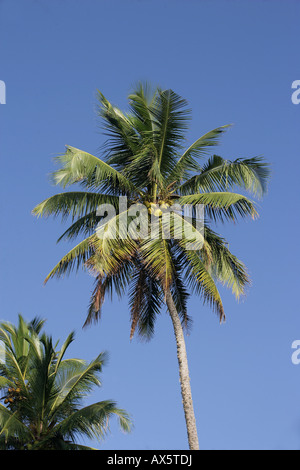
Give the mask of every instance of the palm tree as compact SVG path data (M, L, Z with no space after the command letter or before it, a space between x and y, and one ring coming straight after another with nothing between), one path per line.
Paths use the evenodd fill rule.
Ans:
M76 441L79 436L101 439L106 435L110 418L114 415L118 417L122 429L127 432L131 429L131 422L127 413L117 407L112 400L101 401L85 407L79 407L83 399L87 396L94 386L100 386L99 375L105 362L105 354L101 353L97 358L90 363L79 359L69 359L65 358L66 351L74 339L74 332L70 334L59 351L53 344L51 337L39 333L44 322L36 319L28 325L20 315L18 327L4 322L0 326L0 336L5 352L5 361L0 364L0 388L4 393L2 399L4 403L0 405L0 450L73 450L92 449L86 446L79 445Z
M172 90L151 89L148 85L139 84L129 96L129 111L123 112L107 100L102 93L98 92L99 113L107 139L102 149L102 158L70 146L66 146L66 152L56 158L59 167L53 174L53 182L65 188L75 184L76 191L58 193L37 205L33 211L36 216L60 216L64 219L71 217L71 224L58 240L72 240L79 236L85 237L60 260L44 281L67 274L82 267L93 273L96 278L85 324L99 320L105 295L114 291L121 296L129 289L129 301L131 313L131 339L135 332L149 340L154 333L155 320L165 302L173 324L176 341L182 397L190 449L199 448L191 391L184 333L191 323L187 310L187 299L194 291L213 307L222 322L225 317L222 301L216 284L217 280L231 288L236 297L243 295L249 282L246 267L228 249L227 242L212 229L212 222L236 221L238 217L257 217L255 203L245 195L234 192L235 186L260 197L265 191L269 172L266 163L259 157L229 161L217 155L204 159L229 126L222 126L208 132L185 149L183 145L190 113L186 101ZM193 234L196 245L190 248L190 239L178 231L183 221L183 210L174 210L169 228L170 236L165 236L166 228L162 214L165 208L176 207L183 208L186 204L193 208L192 215L184 218ZM142 218L132 216L130 208L135 202L147 207L147 219L156 222L158 237L135 235ZM194 213L199 205L204 206L204 228L199 227ZM97 210L105 204L115 209L116 214L107 221L106 212ZM127 206L123 207L122 198L126 198Z

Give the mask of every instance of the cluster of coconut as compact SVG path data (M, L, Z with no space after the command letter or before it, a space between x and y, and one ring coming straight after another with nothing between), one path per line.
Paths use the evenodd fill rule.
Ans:
M8 394L7 394L5 399L4 402L6 404L10 403L11 404L15 402L17 400L21 400L23 397L20 395L21 391L20 387L16 387L18 388L8 388Z
M148 213L158 217L162 216L163 212L164 211L168 209L170 207L169 204L163 201L158 204L159 203L154 203L146 201L144 204L148 209Z

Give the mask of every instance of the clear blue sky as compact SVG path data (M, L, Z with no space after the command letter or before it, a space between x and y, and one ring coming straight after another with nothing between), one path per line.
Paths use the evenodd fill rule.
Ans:
M129 340L129 313L126 301L105 301L102 320L97 326L82 330L93 280L84 273L43 286L43 279L70 246L55 243L64 228L59 220L35 220L30 212L37 203L56 192L49 182L48 175L54 168L52 159L69 144L95 154L104 139L99 132L95 109L95 93L98 88L114 103L124 109L128 92L136 81L144 79L175 91L187 99L193 110L193 119L188 136L190 142L212 128L234 122L217 152L229 159L262 155L271 163L273 173L268 195L260 203L260 220L218 227L230 243L230 249L247 264L252 278L252 286L244 302L238 304L229 292L221 289L228 322L220 327L216 316L197 298L191 297L189 310L195 322L187 342L192 388L201 449L300 449L300 367L291 363L292 341L300 339L299 294L299 153L300 107L291 103L291 82L300 79L299 54L300 1L94 0L1 0L0 5L0 79L6 82L8 103L0 106L0 160L1 164L0 207L0 319L16 322L19 311L29 321L35 314L47 319L47 332L62 340L75 328L76 339L69 351L74 356L91 360L103 349L110 353L110 361L103 374L103 388L92 395L92 401L113 398L133 415L135 428L131 435L123 435L113 423L111 436L102 445L103 449L188 449L179 385L175 344L170 320L165 312L158 320L156 337L148 344Z

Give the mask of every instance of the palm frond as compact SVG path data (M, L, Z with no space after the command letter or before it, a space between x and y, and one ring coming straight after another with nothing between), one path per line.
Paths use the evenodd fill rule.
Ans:
M124 432L130 432L132 426L132 422L128 413L116 406L116 403L110 400L106 400L82 408L66 418L56 425L52 432L53 434L58 432L65 436L69 436L73 440L77 434L84 435L91 439L97 438L96 439L101 440L106 436L109 431L109 420L115 416L117 417L121 428Z
M153 336L156 317L159 314L161 306L161 302L163 301L162 292L159 284L143 266L139 266L135 271L132 276L130 284L129 297L129 302L131 314L131 324L130 339L132 339L137 328L139 337L146 340L150 340Z
M192 319L187 312L187 305L188 299L190 295L183 279L185 275L182 264L182 254L180 249L178 252L178 248L175 243L171 249L173 258L174 270L174 278L170 288L171 293L176 309L181 320L182 325L184 329L188 332L190 331L192 323Z
M250 286L251 282L248 272L243 262L230 252L227 241L218 235L210 228L206 225L204 229L205 239L210 248L210 254L209 259L202 250L201 256L213 277L227 287L231 289L236 298L238 299L246 293L246 289Z
M249 199L245 196L235 193L222 191L224 192L216 192L192 194L182 196L178 199L178 203L182 205L190 205L195 206L200 205L204 205L205 215L214 221L218 220L222 221L227 220L235 221L238 216L243 218L249 216L254 220L258 215L254 202Z
M105 298L109 295L111 299L114 290L120 298L125 292L131 280L132 260L135 254L135 248L129 255L126 250L114 251L108 263L103 259L104 257L100 255L98 250L95 254L88 262L89 269L96 274L95 285L91 297L86 319L83 328L91 324L91 322L97 322L101 319L102 308Z
M155 125L153 121L153 117L150 111L151 107L156 97L158 91L157 89L153 90L151 88L147 83L139 83L136 87L134 91L128 96L129 104L132 114L129 118L131 121L134 127L138 132L140 136L148 141L149 136L153 138L153 131Z
M74 268L77 272L80 267L84 268L86 263L94 253L93 242L97 241L96 240L96 235L92 233L92 235L83 240L68 252L56 265L47 276L44 282L47 283L49 279L56 277L59 278L70 273Z
M237 159L233 161L226 160L219 156L213 155L202 168L200 173L191 177L190 179L181 184L178 188L179 193L183 195L187 195L191 193L215 191L226 191L234 189L236 187L244 189L248 191L257 197L261 197L267 190L267 185L270 174L269 165L260 157L255 157L247 159Z
M164 291L168 289L172 283L172 281L174 278L174 267L171 253L170 251L169 240L159 237L158 239L154 239L150 238L143 240L140 245L140 252L145 266L149 271L154 278L159 280Z
M24 439L28 440L31 438L29 429L18 417L15 413L11 411L1 404L0 405L0 440L4 439L3 440L5 445L10 440L14 438L22 442Z
M98 192L109 191L119 194L125 194L129 192L138 193L133 184L121 173L108 164L97 157L79 149L67 145L65 154L57 156L55 160L61 167L52 174L52 178L55 184L58 184L65 188L75 183L79 183L90 190L96 189Z
M108 139L104 146L104 149L108 149L106 153L106 159L108 164L112 165L121 171L124 169L125 165L131 161L133 155L137 154L139 147L139 136L132 124L131 117L125 114L118 108L112 105L98 89L97 93L98 105L98 113L101 119L101 127Z
M190 118L191 110L187 108L187 101L170 89L169 90L159 91L153 104L150 109L155 121L156 130L154 132L154 140L157 151L159 167L163 176L166 177L176 162L176 157L181 148L187 128L187 123Z
M117 208L119 204L119 198L116 196L87 192L63 192L65 193L60 193L48 198L36 206L33 210L33 214L39 217L47 217L52 216L54 217L61 216L63 221L64 220L71 216L72 221L79 217L88 216L90 212L97 211L97 208L102 204L109 204Z
M193 143L181 156L172 170L168 178L168 183L172 183L174 181L180 181L185 178L189 175L191 171L199 171L200 169L198 159L203 157L207 155L211 147L219 144L218 140L221 135L231 126L229 125L225 125L212 130L202 136Z
M225 314L222 300L214 279L202 260L199 252L191 250L185 252L185 270L186 278L191 288L203 299L204 303L209 304L212 309L219 315L220 322L225 319Z

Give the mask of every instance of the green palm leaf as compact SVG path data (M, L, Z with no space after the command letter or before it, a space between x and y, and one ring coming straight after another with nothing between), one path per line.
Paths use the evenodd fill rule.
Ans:
M104 204L110 204L115 207L118 207L119 202L119 198L115 196L101 194L88 192L63 192L55 195L45 200L36 206L33 210L33 214L39 217L49 217L50 215L54 217L61 216L63 220L69 217L73 220L76 218L86 216L92 211L96 211L99 205Z
M218 140L221 135L231 126L229 125L225 125L212 130L202 136L193 143L182 155L177 162L170 175L167 182L171 183L175 180L179 181L183 178L187 177L191 171L199 171L200 167L197 160L207 155L209 151L212 146L218 145Z
M243 217L250 216L254 219L258 216L254 203L245 196L235 193L222 191L224 192L216 192L193 194L182 196L179 198L178 202L183 205L190 205L194 206L199 205L204 205L206 214L210 219L223 221L226 220L236 221L237 216Z
M81 267L85 267L85 263L89 260L94 253L93 242L97 241L96 240L96 234L91 235L82 241L67 253L56 265L47 276L44 282L47 283L49 279L56 277L59 278L65 275L70 273L73 269L77 270Z
M191 193L215 191L227 191L235 187L239 187L251 192L256 196L260 197L267 191L267 182L269 175L269 165L266 164L261 157L255 157L248 159L237 159L233 161L225 160L221 156L213 155L203 167L200 173L193 176L178 187L178 191L183 195L187 195Z
M181 148L187 126L187 122L190 117L190 109L187 108L187 102L177 94L171 90L166 90L164 91L159 91L156 97L154 104L150 107L151 113L154 118L156 127L153 133L154 141L157 151L158 166L163 177L167 177L168 174L173 167L176 161L176 157Z
M55 159L60 166L61 167L52 174L53 181L63 187L69 186L75 183L80 183L85 187L91 189L95 188L101 191L109 189L112 191L116 191L120 194L130 192L138 192L132 183L122 174L105 162L94 156L88 153L68 145L66 152Z
M131 313L131 324L130 339L132 339L137 328L140 337L149 341L153 336L156 317L160 311L163 298L161 289L159 284L143 266L139 266L132 275L129 294L129 302Z

